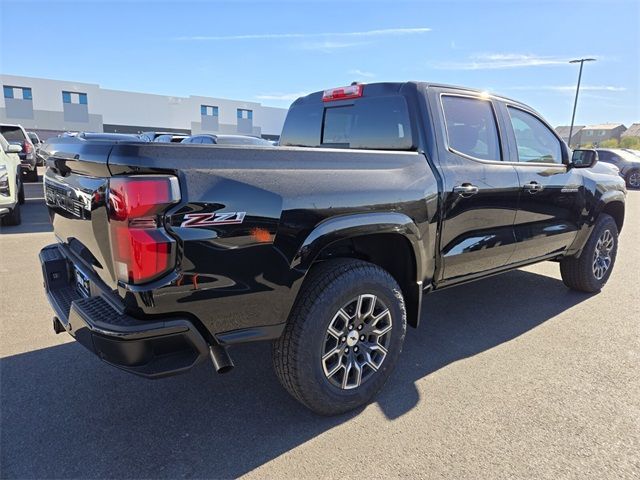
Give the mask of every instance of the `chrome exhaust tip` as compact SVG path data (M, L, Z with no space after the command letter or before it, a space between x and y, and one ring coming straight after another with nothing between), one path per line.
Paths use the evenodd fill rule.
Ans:
M218 374L222 374L227 373L234 368L234 364L226 349L219 345L213 345L209 347L209 352L214 368Z

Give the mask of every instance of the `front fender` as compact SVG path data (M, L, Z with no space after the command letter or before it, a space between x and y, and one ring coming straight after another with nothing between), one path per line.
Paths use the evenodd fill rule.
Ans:
M620 190L615 188L609 189L600 189L593 196L591 204L591 208L585 208L584 210L581 227L573 243L567 252L567 255L574 255L579 257L595 225L597 219L599 215L607 210L607 207L616 203L625 205L626 194L624 190Z

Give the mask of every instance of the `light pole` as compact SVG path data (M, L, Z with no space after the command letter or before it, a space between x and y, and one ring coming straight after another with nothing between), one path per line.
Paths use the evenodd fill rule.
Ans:
M583 58L581 59L575 59L568 62L571 63L580 63L580 67L576 92L574 103L573 111L569 134L568 141L569 148L571 148L572 132L573 128L577 104L580 85L583 66L584 62L596 61L596 58Z

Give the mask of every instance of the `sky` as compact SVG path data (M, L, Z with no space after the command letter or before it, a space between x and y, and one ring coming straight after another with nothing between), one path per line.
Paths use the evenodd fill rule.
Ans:
M300 95L357 81L365 82L420 80L475 87L520 100L535 108L554 125L570 124L579 66L567 63L573 58L592 57L598 61L585 64L575 124L640 122L640 0L560 1L373 1L177 1L61 1L0 0L0 73L93 83L105 88L180 96L197 95L255 101L271 106L286 107Z

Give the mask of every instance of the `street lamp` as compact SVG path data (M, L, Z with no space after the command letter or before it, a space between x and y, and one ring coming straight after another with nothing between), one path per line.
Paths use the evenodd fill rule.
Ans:
M572 131L573 129L576 110L581 79L582 71L584 62L596 61L596 58L583 58L581 59L575 59L568 62L572 64L580 63L580 67L576 92L570 129L568 140L569 148L571 148Z

